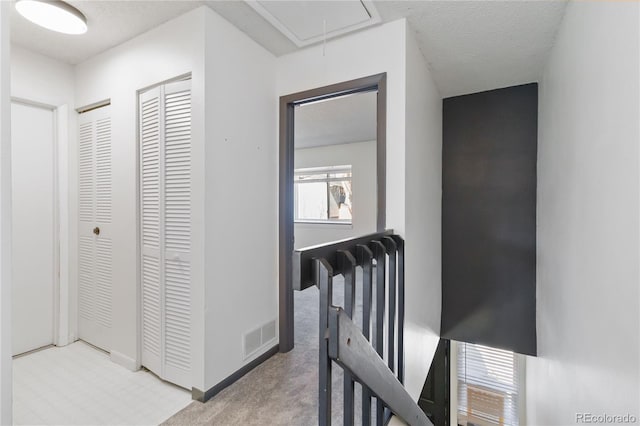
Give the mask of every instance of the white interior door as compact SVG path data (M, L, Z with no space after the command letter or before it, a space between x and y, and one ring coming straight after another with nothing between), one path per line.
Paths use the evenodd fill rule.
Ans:
M139 110L140 116L140 198L142 250L141 268L142 318L142 365L160 376L162 372L162 363L161 354L163 345L162 316L162 307L163 303L161 283L164 279L161 263L161 231L160 227L161 219L161 184L161 161L160 146L161 138L160 87L141 93Z
M13 234L12 251L13 278L12 291L12 334L13 354L15 355L49 345L54 343L54 296L56 267L55 214L55 165L54 111L21 103L14 102L11 107L12 145L12 211L13 217L12 230Z
M180 81L155 88L140 95L140 183L142 255L141 263L142 279L142 364L164 379L187 388L191 388L191 314L191 283L190 279L191 227L191 102L190 81Z
M112 241L111 237L112 215L112 166L110 105L80 114L79 119L79 259L78 294L78 334L79 338L107 351L111 350L112 302Z

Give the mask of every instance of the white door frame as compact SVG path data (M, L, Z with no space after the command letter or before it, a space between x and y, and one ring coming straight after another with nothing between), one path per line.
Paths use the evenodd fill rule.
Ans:
M62 151L60 141L68 141L69 130L68 121L68 105L54 106L25 98L11 97L11 102L36 108L48 110L53 113L53 199L53 263L54 267L53 274L54 293L53 308L53 319L54 323L53 344L57 346L64 346L69 344L69 239L68 225L69 217L68 190L64 194L64 202L61 202L60 181L64 181L68 185L68 143L64 145Z

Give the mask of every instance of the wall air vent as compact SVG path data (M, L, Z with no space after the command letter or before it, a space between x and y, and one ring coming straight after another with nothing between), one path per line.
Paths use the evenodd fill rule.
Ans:
M381 19L372 1L368 0L318 1L300 1L246 0L246 3L299 47L310 45L324 40L332 38L370 26L380 23Z
M262 348L268 344L274 342L276 338L276 322L275 319L263 325L246 333L243 337L243 349L244 359L247 359L254 355Z

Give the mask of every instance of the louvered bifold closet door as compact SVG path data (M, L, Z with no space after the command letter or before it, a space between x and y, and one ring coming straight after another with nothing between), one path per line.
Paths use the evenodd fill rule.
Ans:
M141 266L142 274L142 364L149 369L162 376L161 347L163 347L162 316L162 308L163 302L160 283L163 279L161 267L161 210L161 157L160 152L161 130L160 87L141 94L140 99L140 156L141 160L140 173L141 220L142 252Z
M112 212L112 163L110 106L105 106L91 111L80 114L78 119L79 125L79 239L78 334L79 338L107 351L111 350L112 300L112 243L111 234Z
M164 172L165 184L164 191L165 281L165 325L164 329L165 345L165 376L167 380L191 388L190 366L191 362L190 285L191 195L191 102L190 81L181 81L164 86Z
M141 188L142 244L143 333L143 364L164 379L187 388L191 388L191 315L190 263L191 249L191 104L190 81L186 80L165 85L144 93L140 96Z

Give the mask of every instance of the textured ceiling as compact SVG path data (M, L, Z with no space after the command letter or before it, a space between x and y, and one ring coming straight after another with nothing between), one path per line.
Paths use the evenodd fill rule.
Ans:
M537 81L541 78L542 71L564 13L566 2L557 0L549 1L477 1L379 1L376 5L385 22L406 16L422 52L428 63L441 95L446 97Z
M163 1L137 1L67 0L67 2L77 8L86 16L88 23L88 32L82 35L66 35L47 30L31 23L13 10L11 20L11 42L22 47L71 64L77 64L99 53L124 42L188 11L202 5L202 1L183 0Z
M406 17L421 50L428 62L434 79L442 96L447 97L524 83L538 81L552 45L567 3L563 0L514 0L504 1L484 0L462 1L455 0L435 1L373 1L384 23ZM216 11L274 54L279 56L297 50L296 46L243 2L207 1L207 5Z
M376 118L377 92L368 92L332 99L325 101L297 107L295 111L295 134L294 139L296 148L304 148L376 140Z
M566 6L564 0L516 0L504 1L482 0L464 1L447 0L443 1L374 1L384 23L406 17L427 60L441 95L446 97L534 81L538 81ZM85 0L68 1L85 13L89 22L89 32L81 36L71 36L54 33L31 24L14 11L11 23L12 42L23 47L72 64L78 63L203 4L207 5L277 56L298 50L295 45L243 1L196 1L192 0L142 1L125 0L117 1Z

